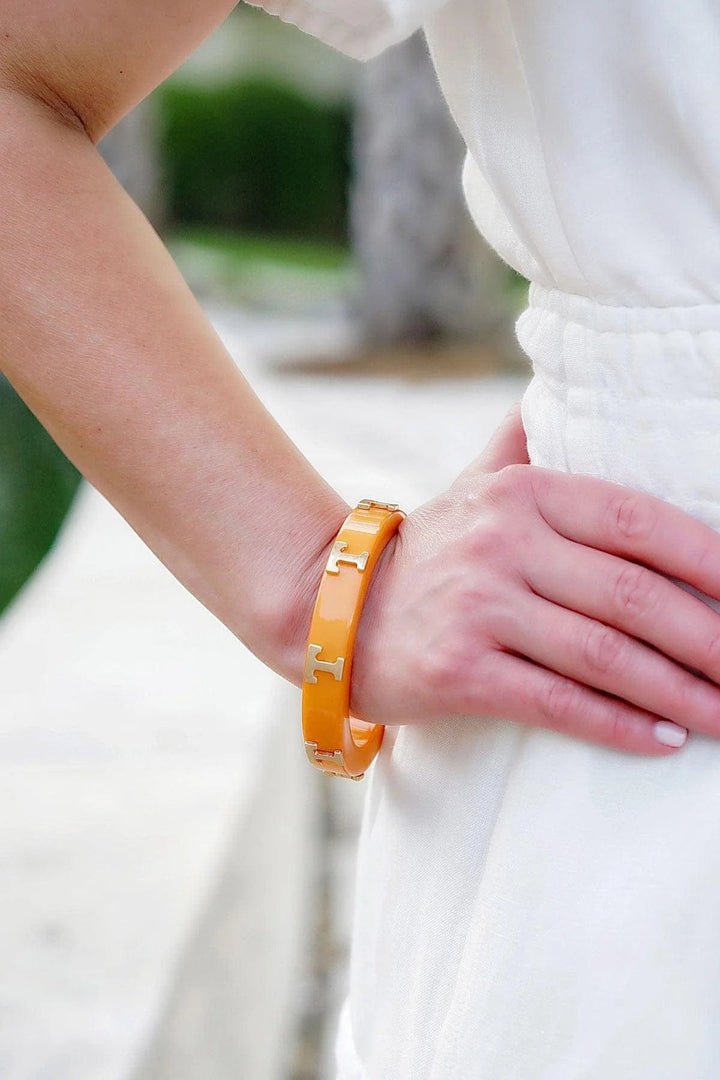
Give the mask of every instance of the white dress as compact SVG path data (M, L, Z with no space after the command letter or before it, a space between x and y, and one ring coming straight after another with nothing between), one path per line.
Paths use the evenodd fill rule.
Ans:
M666 758L644 758L492 717L390 728L368 779L359 855L350 987L338 1034L338 1080L716 1080L720 1073L720 741L691 734L686 748ZM705 0L271 0L262 5L352 55L364 59L423 25L441 85L468 148L462 183L477 226L505 260L531 280L529 304L516 328L535 370L522 404L532 464L603 477L664 498L720 530L720 3Z

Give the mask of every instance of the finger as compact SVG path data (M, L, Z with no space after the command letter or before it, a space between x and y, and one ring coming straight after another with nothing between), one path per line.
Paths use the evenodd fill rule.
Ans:
M660 499L596 478L530 467L529 473L538 510L554 530L569 539L613 554L632 558L691 585L713 598L720 599L720 534L676 507Z
M493 685L503 697L503 718L553 730L595 743L634 753L657 756L677 752L679 742L688 736L685 730L629 704L606 696L579 683L509 653L498 653L492 669ZM669 745L660 739L676 739L675 745Z
M622 630L650 644L669 657L720 683L720 616L706 603L647 567L555 536L544 546L542 559L527 559L523 571L525 579L535 593L556 604Z
M690 673L657 651L620 630L536 597L528 597L512 623L506 627L502 644L546 668L689 728L716 737L720 734L720 689L713 684Z
M517 401L511 408L500 425L495 431L480 456L469 465L461 475L465 478L475 475L493 472L512 464L529 464L526 436L522 421L521 410L521 401Z

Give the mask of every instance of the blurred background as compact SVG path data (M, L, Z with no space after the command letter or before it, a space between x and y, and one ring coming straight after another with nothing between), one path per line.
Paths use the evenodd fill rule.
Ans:
M355 853L366 785L322 776L308 765L302 746L298 692L262 666L167 573L102 497L84 482L10 388L0 379L0 938L0 1075L7 1080L334 1080L332 1047L338 1010L347 988ZM106 161L158 230L217 331L262 399L312 462L351 504L364 497L394 501L409 511L447 486L482 447L530 378L512 330L528 286L479 237L465 208L460 180L464 148L440 94L422 33L362 66L258 9L240 4L219 32L99 145Z

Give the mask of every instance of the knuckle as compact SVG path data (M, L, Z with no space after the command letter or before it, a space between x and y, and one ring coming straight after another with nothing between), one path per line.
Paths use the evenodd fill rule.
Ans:
M501 522L489 520L474 528L467 541L467 551L474 559L485 560L497 557L508 549L509 543L508 530L502 527Z
M713 574L717 573L718 555L717 546L714 544L704 543L700 548L693 553L692 562L694 565L695 576L703 578L709 570Z
M520 493L526 490L529 482L528 471L528 466L520 464L510 464L494 472L489 479L488 494L493 501L500 502L509 498L514 499Z
M560 722L564 726L576 713L580 705L580 688L570 680L558 676L552 678L546 683L540 698L539 705L540 713L543 719L556 728Z
M710 637L706 647L706 665L705 670L716 672L720 669L720 629Z
M610 734L611 740L614 745L627 745L631 740L635 725L627 712L620 708L613 708L612 713L610 727Z
M479 627L493 644L503 649L509 643L517 640L522 626L522 612L506 590L491 597L484 607L482 622Z
M659 583L650 572L642 567L631 565L625 565L616 576L613 586L613 598L615 610L621 614L637 616L650 614L657 609L660 597L660 590Z
M540 711L547 726L565 733L582 734L581 730L576 722L582 719L587 722L589 707L592 703L585 688L569 680L560 677L549 682L545 688L544 697L540 704ZM607 721L607 738L601 741L615 745L627 745L631 742L635 727L633 718L628 711L620 706L605 706L601 704L603 710L602 719ZM582 726L586 731L586 723Z
M467 646L464 642L457 640L439 645L429 651L425 659L425 676L426 684L433 693L447 700L456 698L466 684L473 669L472 659Z
M605 674L620 667L627 648L627 643L623 636L609 627L599 623L594 623L586 632L581 643L581 657L585 665L592 671L596 673Z
M688 717L704 711L702 704L705 697L698 678L684 672L678 672L676 678L671 679L667 695L668 705L667 710L669 719L682 723L686 722Z
M657 515L644 496L636 492L626 492L611 498L608 509L609 524L612 531L619 539L625 542L642 543L647 541L653 533L657 520Z
M504 482L514 489L520 486L524 487L528 479L528 468L527 464L513 463L502 467L496 475L504 477Z

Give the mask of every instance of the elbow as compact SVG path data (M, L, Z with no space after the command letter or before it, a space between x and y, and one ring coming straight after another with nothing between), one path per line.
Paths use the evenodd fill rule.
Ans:
M113 125L116 119L109 119L99 102L87 100L64 85L62 79L56 78L41 65L34 65L21 58L9 55L6 50L0 57L0 91L19 94L43 107L61 124L85 135L95 146Z

